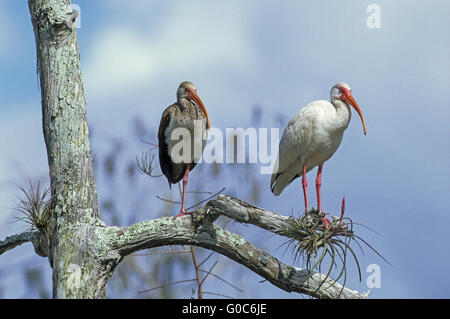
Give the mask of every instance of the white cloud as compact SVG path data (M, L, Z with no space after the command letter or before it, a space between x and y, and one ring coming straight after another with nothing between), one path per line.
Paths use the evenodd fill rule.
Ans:
M103 33L98 35L98 42L93 46L84 72L86 75L85 80L94 98L99 96L112 95L126 91L144 81L151 76L156 65L155 56L150 47L144 43L142 38L129 29L117 27L105 29Z
M187 6L185 2L177 2L161 12L166 16L157 18L159 22L156 26L146 22L145 28L135 28L115 21L93 36L95 40L90 48L84 70L86 84L89 88L89 97L95 99L107 96L113 97L130 90L138 90L170 75L177 74L180 78L193 73L197 76L201 74L212 74L231 68L250 68L254 59L254 53L247 39L244 26L248 12L248 6L244 4L237 6L226 6L217 2L192 2Z

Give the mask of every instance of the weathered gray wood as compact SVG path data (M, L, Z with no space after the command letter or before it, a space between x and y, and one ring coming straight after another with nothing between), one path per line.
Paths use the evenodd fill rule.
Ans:
M84 298L104 296L104 287L97 287L99 269L96 264L95 255L90 255L88 250L92 227L98 223L98 207L89 137L86 106L82 81L78 45L74 23L77 14L70 10L70 0L28 0L35 36L38 67L41 90L44 138L46 143L53 200L53 223L50 235L51 248L49 252L50 262L53 269L53 297L58 298ZM73 277L73 270L78 267L83 269L82 283L67 279Z
M210 210L207 215L209 215L208 219L212 220L219 217L215 215L223 215L242 223L251 224L262 228L280 235L286 235L286 231L289 227L289 222L290 218L249 204L236 198L224 195L220 195L217 199L208 203Z
M136 251L167 245L194 245L213 250L247 267L281 289L290 292L297 292L320 298L350 298L355 299L366 298L367 295L343 287L329 278L321 285L325 276L318 273L308 277L308 271L287 265L264 251L258 248L237 234L228 231L212 223L219 215L224 215L239 221L250 221L259 227L270 230L275 233L283 233L286 226L285 222L289 218L253 206L230 196L221 196L216 199L212 200L204 207L198 210L196 214L175 219L171 217L164 217L157 219L138 223L129 227L97 227L96 232L99 239L96 250L100 253L99 259L109 262L122 258ZM247 218L247 213L260 215Z
M1 241L0 242L0 255L14 248L27 242L33 241L32 240L33 236L35 236L37 232L32 231L28 231L20 234L10 236L5 238L5 240Z

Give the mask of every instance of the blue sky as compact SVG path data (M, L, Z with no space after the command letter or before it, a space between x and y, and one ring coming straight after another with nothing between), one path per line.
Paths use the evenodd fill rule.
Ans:
M346 195L348 216L376 230L379 235L361 231L394 266L390 267L369 251L361 257L363 269L373 262L381 267L381 288L372 290L371 296L381 298L448 298L450 254L448 249L450 216L449 177L450 61L449 22L450 3L446 1L315 1L209 1L160 1L74 0L81 8L81 27L78 31L83 78L90 124L98 135L107 134L123 138L131 136L128 120L137 114L151 127L157 128L162 109L174 101L177 85L184 80L193 80L206 106L213 126L221 128L246 126L254 104L263 106L262 127L273 127L275 115L282 114L286 121L309 101L329 98L330 86L339 81L348 81L365 117L368 134L364 137L359 119L354 113L339 150L324 166L322 191L324 209L337 212L341 197ZM0 2L0 204L8 207L17 194L13 183L23 183L27 176L44 179L48 171L41 126L40 105L33 33L26 1L5 0ZM277 198L268 191L270 177L266 175L262 206L285 215L303 206L300 181L296 181ZM25 246L0 257L0 269L21 261L45 264L44 259L32 255L31 246ZM371 29L366 26L367 5L377 3L381 10L381 29ZM18 226L9 224L9 210L0 208L0 239L20 230ZM15 288L16 275L10 274L4 283L8 288L5 297L22 297L24 288ZM259 297L294 297L266 284ZM310 200L315 206L314 171L308 174ZM349 281L349 288L364 291L367 274L363 272L363 282ZM93 142L94 153L103 151L101 142ZM276 245L268 250L279 257Z

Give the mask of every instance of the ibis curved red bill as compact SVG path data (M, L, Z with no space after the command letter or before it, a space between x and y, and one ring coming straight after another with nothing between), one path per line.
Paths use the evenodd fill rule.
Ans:
M362 121L364 131L364 135L366 135L366 127L364 119L362 112L357 103L353 97L351 91L344 88L343 87L342 99L348 103L353 106L353 107L359 115Z
M198 95L197 94L195 89L188 88L187 90L188 92L188 98L196 103L203 111L206 117L207 121L207 129L211 128L210 127L210 123L208 114L206 109L202 101Z

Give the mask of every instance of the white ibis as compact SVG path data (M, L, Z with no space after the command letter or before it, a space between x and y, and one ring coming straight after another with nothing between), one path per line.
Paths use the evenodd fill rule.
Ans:
M177 93L177 102L166 108L162 115L158 133L159 160L161 169L169 183L169 187L183 179L182 203L180 212L175 218L190 213L185 211L185 198L189 172L193 170L198 160L198 154L195 154L195 145L200 145L202 152L205 145L203 132L210 127L209 117L206 109L203 103L197 94L196 89L193 83L187 81L180 83ZM173 147L181 141L175 139L180 136L172 136L172 132L177 128L188 129L190 141L183 141L190 143L191 147L184 148L183 152L190 151L190 154L183 154L181 161L172 154ZM200 128L200 134L194 131L194 127Z
M332 87L330 94L331 102L324 100L313 101L303 108L288 122L279 145L279 152L278 157L271 180L271 190L276 197L281 194L285 187L298 177L302 176L302 185L306 211L308 211L307 184L306 173L318 165L316 181L317 205L318 210L322 212L320 187L323 164L336 152L341 142L345 130L350 122L351 114L350 105L354 108L360 116L365 134L366 128L363 115L357 103L353 97L350 86L344 82L339 82ZM323 220L325 228L332 222L325 216Z

